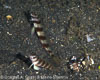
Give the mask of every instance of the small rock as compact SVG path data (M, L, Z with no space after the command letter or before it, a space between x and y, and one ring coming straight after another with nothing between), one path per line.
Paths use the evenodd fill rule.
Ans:
M55 23L57 21L53 19L52 18L52 23Z
M12 20L14 18L10 15L7 15L6 18L8 20Z

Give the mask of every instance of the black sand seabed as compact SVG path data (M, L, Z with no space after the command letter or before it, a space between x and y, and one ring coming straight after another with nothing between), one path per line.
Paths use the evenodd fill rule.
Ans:
M98 0L0 0L0 80L9 80L7 79L14 80L12 79L21 80L68 80L100 80L100 69L99 71L98 67L100 64L100 1ZM29 11L27 10L35 12L38 15L41 20L41 24L42 24L48 40L50 42L50 46L55 54L60 56L62 59L61 67L61 71L57 72L55 72L43 69L39 71L35 71L34 69L28 69L28 66L20 60L16 60L11 63L10 63L15 57L13 56L19 52L21 52L23 55L28 56L32 53L36 53L39 57L43 58L48 61L48 55L44 49L42 47L36 35L34 34L32 38L31 33L31 29L30 25L27 21L26 16L25 18L24 12L25 12ZM73 55L78 56L76 55L80 55L83 53L91 54L95 62L93 69L89 70L84 70L81 72L70 73L70 70L67 69L66 63L68 58ZM95 39L91 42L87 42L86 35L89 35L87 34L91 34ZM6 17L7 15L11 15L13 19L7 21Z

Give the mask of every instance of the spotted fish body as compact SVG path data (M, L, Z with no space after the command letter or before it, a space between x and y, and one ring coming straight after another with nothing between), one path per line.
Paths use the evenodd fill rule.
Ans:
M54 54L50 48L45 36L45 34L43 30L43 28L40 23L40 21L37 16L31 13L30 16L30 20L32 24L33 22L33 27L31 32L32 34L33 35L36 30L36 32L37 34L41 43L43 47L49 54L54 60L58 65L60 63L60 59L54 55Z
M34 66L35 71L36 70L39 70L40 68L41 67L51 70L55 69L54 68L54 66L41 59L39 59L36 55L32 55L31 57L30 55L30 60L32 61L32 65L29 67Z

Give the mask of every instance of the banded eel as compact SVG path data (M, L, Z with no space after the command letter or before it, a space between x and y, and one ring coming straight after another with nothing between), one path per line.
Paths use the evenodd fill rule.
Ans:
M35 70L40 70L41 67L46 69L53 70L58 70L56 69L55 68L52 64L48 63L45 61L41 59L39 59L39 56L38 58L35 54L30 56L29 57L32 62L32 63L29 68L31 68L33 65Z
M18 59L26 63L29 67L29 68L33 67L35 71L36 70L40 70L41 68L50 69L48 70L58 71L58 68L56 68L51 64L47 62L42 59L41 59L37 56L36 55L36 54L31 55L28 57L27 57L23 55L19 52L20 53L17 53L14 60L12 61L11 62L11 63L15 60Z
M56 64L60 64L61 61L59 57L54 55L54 54L51 49L46 39L45 34L43 30L43 28L41 24L39 19L38 18L35 14L31 13L27 12L29 13L26 13L26 16L29 16L27 17L29 22L31 23L32 27L31 35L32 34L33 35L36 30L36 32L38 37L44 49L46 50L56 63Z

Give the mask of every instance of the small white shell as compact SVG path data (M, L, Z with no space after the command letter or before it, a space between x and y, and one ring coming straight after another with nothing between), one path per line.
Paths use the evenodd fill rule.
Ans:
M92 37L90 36L92 35L88 34L86 35L87 41L88 42L90 42L94 40L96 38Z
M84 61L82 61L82 64L85 65L87 63Z
M90 65L94 64L94 61L91 57L90 61L91 59L91 64Z

